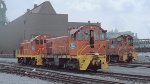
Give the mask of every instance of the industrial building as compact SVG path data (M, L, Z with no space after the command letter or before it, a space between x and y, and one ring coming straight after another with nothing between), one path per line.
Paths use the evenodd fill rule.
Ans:
M13 54L16 49L18 49L19 43L24 42L22 41L30 39L33 35L43 34L46 34L55 36L59 36L66 35L67 33L67 29L70 27L76 27L82 25L88 24L92 24L99 25L100 27L100 23L91 23L87 21L88 22L68 22L68 14L57 14L53 7L52 6L50 2L47 1L39 5L34 5L34 8L32 9L27 9L26 13L23 15L19 17L13 21L9 23L5 26L0 28L0 54Z

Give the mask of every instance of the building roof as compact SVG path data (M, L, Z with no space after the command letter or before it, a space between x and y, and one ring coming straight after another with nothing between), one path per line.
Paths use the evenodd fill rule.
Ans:
M54 9L49 1L45 1L47 2L44 2L38 6L35 4L34 7L30 12L33 13L46 14L56 14L55 10Z

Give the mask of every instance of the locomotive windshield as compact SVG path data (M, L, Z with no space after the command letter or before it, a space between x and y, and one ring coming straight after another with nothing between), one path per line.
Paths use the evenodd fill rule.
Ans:
M118 43L121 47L122 44L121 43L121 38L117 38L117 45Z
M104 34L105 36L105 33L101 31L100 34L100 40L104 40L105 38Z
M98 40L98 31L94 31L94 40Z
M128 42L129 46L133 46L133 39L132 38L128 38Z
M39 44L39 40L37 39L35 39L35 43L38 44Z
M98 32L99 31L89 30L80 30L78 33L78 40L87 40L87 41L91 39L89 38L93 38L94 40L98 40L99 39Z
M89 33L91 33L87 30L85 30L84 34L84 38L85 40L89 40Z
M98 40L98 31L90 30L80 30L78 33L78 40L81 40L90 41L90 44L91 48L94 48L94 40Z
M127 43L126 42L126 38L128 37L124 36L123 37L123 41L125 46Z
M43 44L43 40L41 38L40 43L41 44Z
M78 34L78 40L82 40L82 31L79 31Z

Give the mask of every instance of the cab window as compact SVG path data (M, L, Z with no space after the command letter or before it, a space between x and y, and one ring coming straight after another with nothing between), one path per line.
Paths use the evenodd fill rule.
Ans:
M117 38L117 42L120 46L121 44L121 38Z
M84 40L89 40L90 39L89 34L90 33L89 30L85 30L84 33Z
M46 43L46 40L44 40L44 43Z
M113 39L111 42L112 46L114 43Z
M123 41L125 46L127 44L126 41L126 36L123 36Z
M94 40L98 40L98 31L94 31Z
M129 46L133 46L133 39L131 38L128 39L129 43Z
M43 44L43 40L41 38L40 43L41 44Z
M126 38L127 37L123 36L123 41L126 42Z
M76 34L71 34L71 39L70 48L72 49L76 48L76 43L75 42L76 38Z
M39 44L39 40L37 38L35 41L36 44Z
M105 38L105 33L101 31L100 34L100 40L104 40Z
M71 41L75 41L76 39L76 35L75 34L71 34Z
M78 34L78 40L82 40L82 31L79 31Z

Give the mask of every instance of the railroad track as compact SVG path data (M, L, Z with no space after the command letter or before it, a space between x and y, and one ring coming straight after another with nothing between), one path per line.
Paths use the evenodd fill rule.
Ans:
M38 78L44 80L50 81L63 83L68 84L121 84L123 83L109 81L98 79L91 78L87 77L83 77L74 75L70 75L65 73L59 72L48 70L37 68L22 66L13 65L9 64L0 64L0 72L10 73L11 74L15 74L19 75L26 76L34 78Z
M91 72L78 72L74 71L76 72L71 71L59 70L58 71L65 72L69 73L68 72L76 74L85 75L89 75L94 77L98 77L96 78L100 77L101 79L101 77L109 80L114 80L118 82L121 81L123 81L123 83L131 84L135 83L133 84L150 84L150 76L135 75L128 74L116 73L110 72L98 71L97 73Z
M127 81L125 83L128 82L128 83L140 83L140 84L143 84L144 83L144 84L150 84L150 76L141 76L141 75L130 75L130 74L122 74L122 73L112 73L112 72L104 72L104 71L99 71L97 73L93 73L93 72L76 72L76 71L70 71L70 70L68 70L67 71L63 69L52 69L52 70L48 70L48 68L43 69L43 67L42 68L41 67L40 68L36 68L36 73L38 70L39 72L43 72L47 74L47 73L52 73L52 74L49 74L49 76L53 77L54 76L55 77L56 76L56 79L54 79L55 81L63 81L63 80L66 80L66 82L68 82L70 84L68 81L74 81L74 79L77 79L80 80L79 82L78 81L75 81L75 84L88 84L89 83L89 84L94 84L95 83L95 84L100 84L101 83L101 84L119 84L118 81ZM66 76L66 74L62 73L65 72L65 73L80 74L80 75L84 75L85 76L85 75L96 76L96 78L99 78L100 79L99 77L103 77L103 78L111 78L115 80L118 80L117 82L112 82L112 81L103 81L103 83L101 83L102 82L102 80L98 80L93 78L88 78L88 77L80 77L80 76L76 76L74 75L72 79L72 75L69 75L67 74L67 76ZM27 71L29 72L33 70L33 68L30 67L27 67L27 66L16 66L17 67L23 68L24 71L23 72ZM68 77L66 79L58 80L65 77L64 76ZM59 75L59 77L57 77L58 74L58 72L61 72L61 74ZM84 82L80 82L80 81L85 80ZM95 82L90 82L90 81L95 81ZM101 81L101 82L96 82L96 81ZM31 72L31 74L34 72ZM42 78L42 77L39 77L39 78ZM47 78L44 78L44 79L47 79ZM26 68L28 68L26 69ZM57 71L59 71L57 72ZM69 78L71 78L69 79ZM108 83L108 82L110 82ZM13 64L12 64L13 65ZM56 72L55 71L56 71ZM88 82L89 81L89 82ZM73 83L72 84L73 84Z
M123 81L126 81L134 83L145 84L150 84L150 76L146 76L136 75L126 74L118 73L106 72L100 71L97 73L92 75L99 75L105 77L109 77Z

